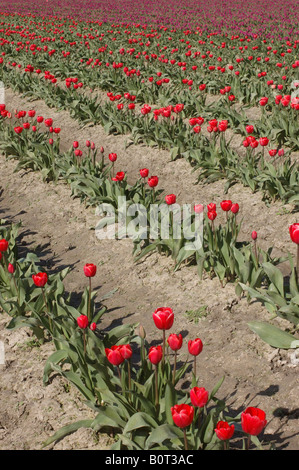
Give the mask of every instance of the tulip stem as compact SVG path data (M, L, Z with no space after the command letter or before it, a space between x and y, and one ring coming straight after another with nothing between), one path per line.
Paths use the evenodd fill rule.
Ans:
M84 352L84 358L86 355L86 342L85 329L83 329L83 338Z
M255 239L254 242L254 248L255 254L257 265L259 264L259 261L257 249L257 244Z
M186 433L186 428L183 429L184 435L184 440L185 450L188 450L188 445Z
M194 374L196 382L197 382L197 378L196 373L197 375L196 366L196 356L194 356Z
M155 401L156 409L158 409L159 400L158 395L158 365L159 364L155 365Z
M297 285L299 288L299 244L297 244L297 265L296 269L297 273Z
M165 329L163 329L163 365L165 361L165 344L166 340L165 335Z
M90 323L91 320L91 277L89 277L89 294L88 311L88 319Z
M249 450L251 442L251 437L252 436L248 435L246 443L246 450Z
M46 298L43 286L42 288L41 288L44 301L45 306L49 319L49 324L50 330L53 334L52 328L53 330L52 319L50 317L48 307Z
M131 362L129 358L128 363L128 382L129 396L131 396Z
M20 303L19 296L19 291L17 285L16 280L14 276L14 274L12 274L13 281L15 286L16 292L17 292L18 304Z
M118 367L117 365L118 374L120 382L122 392L123 394L122 379L122 375L120 369L119 365Z
M173 385L175 385L175 379L176 371L177 355L177 351L175 351L174 361L173 376Z

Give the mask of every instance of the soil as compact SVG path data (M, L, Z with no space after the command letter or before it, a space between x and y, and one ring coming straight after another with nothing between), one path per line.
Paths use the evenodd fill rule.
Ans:
M103 320L103 328L120 322L139 323L145 328L148 342L153 342L161 339L152 321L152 313L157 307L166 306L173 308L175 320L172 332L182 332L185 341L182 354L185 359L187 340L200 337L205 345L198 359L199 385L211 391L221 377L226 376L217 396L224 399L233 414L241 412L248 406L258 406L266 412L268 423L263 435L264 442L283 450L299 450L299 406L298 383L299 354L295 351L275 349L266 344L249 329L248 322L254 320L269 321L285 329L291 326L279 319L272 319L266 309L256 302L247 303L245 298L237 299L232 283L221 288L218 280L205 277L200 281L194 266L184 266L174 273L172 259L154 253L135 264L133 260L131 240L98 240L94 230L99 218L93 209L87 208L77 199L72 198L70 190L65 184L44 183L38 173L21 171L15 172L16 161L1 157L1 196L0 217L16 222L22 221L20 249L35 251L42 261L42 268L49 272L71 266L72 270L65 280L66 290L80 294L86 285L83 267L89 261L99 266L93 287L100 297L113 289L119 290L105 302L109 310ZM127 172L129 182L134 182L139 175L139 168L149 167L150 175L159 175L159 186L165 190L165 194L173 193L177 195L177 202L190 204L215 202L219 205L222 199L230 199L240 204L240 217L243 221L240 239L249 240L252 229L257 231L259 245L264 248L274 246L275 255L288 252L295 256L294 246L289 240L288 225L298 221L290 206L283 206L279 201L266 206L261 196L240 185L234 185L225 196L222 181L208 185L196 184L196 174L185 160L170 161L168 152L142 146L125 147L126 136L107 136L100 126L81 128L66 112L50 109L41 101L30 102L8 89L6 93L7 109L34 109L45 117L52 117L56 126L61 128L62 148L69 148L74 140L79 140L82 150L87 139L94 141L97 147L104 146L106 154L113 152L118 153L117 170ZM0 317L0 337L5 347L5 364L0 366L1 375L0 392L0 450L39 450L44 441L63 425L93 416L92 411L84 404L81 395L61 377L55 374L48 386L42 384L44 362L54 349L50 343L38 344L27 328L12 331L5 329L10 317L3 313ZM112 442L111 436L98 435L87 429L80 430L45 449L87 449L108 449ZM287 274L289 269L287 263L283 268ZM198 313L203 306L203 316Z

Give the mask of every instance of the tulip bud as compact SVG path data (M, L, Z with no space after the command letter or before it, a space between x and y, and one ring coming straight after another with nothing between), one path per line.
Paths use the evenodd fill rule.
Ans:
M10 263L8 265L8 272L12 274L16 271L15 270L14 266Z
M88 325L88 318L87 316L82 314L83 315L81 315L77 318L77 322L78 326L82 329L86 329Z

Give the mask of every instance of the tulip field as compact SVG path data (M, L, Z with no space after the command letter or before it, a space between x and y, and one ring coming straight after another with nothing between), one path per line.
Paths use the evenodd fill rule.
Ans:
M173 453L206 450L298 450L299 446L299 108L299 0L233 2L163 1L47 1L0 0L0 375L0 450L109 450L121 459L122 451L131 451L137 460L140 451Z

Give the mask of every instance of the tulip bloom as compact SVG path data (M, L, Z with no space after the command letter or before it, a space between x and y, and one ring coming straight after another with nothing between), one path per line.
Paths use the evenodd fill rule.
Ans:
M299 245L299 223L295 223L291 225L290 224L289 229L290 237L292 241L293 242L298 245ZM1 252L1 247L0 250Z
M220 204L221 207L223 211L227 212L231 209L232 205L232 201L230 200L223 200Z
M172 334L168 337L167 341L171 350L176 351L178 351L180 348L181 350L183 338L181 334Z
M238 203L234 203L233 205L232 203L231 209L231 213L232 211L235 215L236 214L239 212L239 207Z
M263 146L267 146L269 142L269 139L266 137L261 137L259 140L260 145Z
M88 277L94 277L96 273L97 268L96 265L95 265L91 263L86 263L88 264L85 264L84 268L83 268L85 276Z
M158 346L152 346L149 350L148 357L151 363L155 365L156 365L162 360L163 354L162 348L159 344Z
M261 433L267 424L266 415L264 411L258 408L252 407L248 407L241 415L241 425L244 432L250 436L256 436Z
M195 356L199 355L202 351L203 347L203 344L200 338L196 338L195 340L189 340L188 345L188 350L191 355Z
M8 247L8 245L9 245L7 240L5 239L1 239L0 242L0 252L4 252L7 251Z
M8 271L11 275L12 274L15 272L15 268L14 268L13 264L9 263L8 266Z
M203 212L204 211L204 207L203 204L198 204L194 205L194 212L198 214Z
M209 396L208 391L203 387L193 387L190 392L190 398L193 406L200 408L202 408L207 404Z
M211 221L216 220L214 219L218 216L217 215L216 211L208 211L207 215L210 221L211 219Z
M131 346L129 344L125 344L120 346L119 350L124 359L130 359L132 355L133 352Z
M80 315L77 319L77 323L79 327L79 328L84 329L86 329L88 326L88 318L87 316L82 314L83 315Z
M297 273L297 283L299 287L299 223L295 223L291 225L290 224L289 229L290 237L293 243L297 244L297 265L296 269Z
M153 188L157 186L158 182L158 178L157 176L153 176L149 178L148 179L148 185Z
M33 281L36 286L39 287L44 287L48 280L48 277L46 273L40 272L40 273L33 275L32 276Z
M231 439L234 433L235 428L234 424L230 425L227 422L223 421L219 421L216 426L215 431L216 434L219 440L226 441L230 439Z
M179 427L183 429L190 425L192 423L194 415L194 408L191 406L187 404L179 404L181 405L176 405L171 408L172 417L175 424Z
M200 338L196 338L195 340L189 340L188 345L188 350L190 354L194 356L194 373L196 379L196 357L201 353L203 348L203 344Z
M146 178L148 176L149 172L150 171L146 168L140 170L140 175L142 178Z
M116 366L118 366L122 363L124 362L124 358L121 353L120 350L120 346L115 345L117 346L113 346L110 348L105 348L106 357L110 363Z
M188 450L188 445L186 433L186 427L187 427L192 424L192 423L194 416L194 408L191 406L187 404L179 404L181 405L176 405L172 407L171 408L172 417L175 424L182 429L183 429L184 435L184 440L185 450Z
M108 156L109 160L114 163L117 159L117 154L115 153L110 153Z
M162 307L157 309L156 309L154 313L153 314L153 318L155 325L158 329L165 330L167 330L171 328L173 324L174 320L174 315L172 309L166 307Z
M260 99L259 103L261 106L265 106L268 102L268 98L266 97L264 97Z
M176 196L173 194L169 194L171 195L167 195L166 194L165 199L166 204L171 205L175 203L176 201Z
M216 205L215 203L211 203L207 205L208 212L209 211L216 211Z

